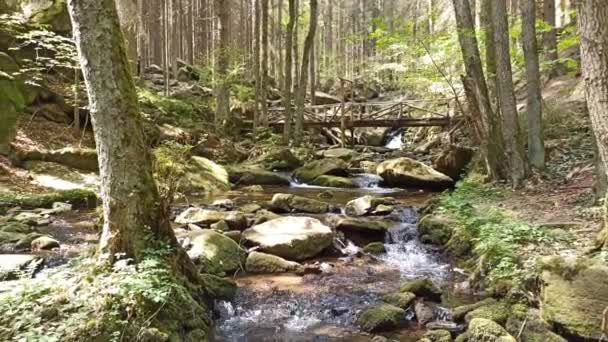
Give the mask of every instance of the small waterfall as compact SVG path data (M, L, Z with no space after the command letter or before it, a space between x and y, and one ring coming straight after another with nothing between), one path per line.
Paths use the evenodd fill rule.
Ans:
M403 130L399 129L391 132L388 134L385 146L385 147L390 149L397 150L401 149L403 146L403 137L404 133Z

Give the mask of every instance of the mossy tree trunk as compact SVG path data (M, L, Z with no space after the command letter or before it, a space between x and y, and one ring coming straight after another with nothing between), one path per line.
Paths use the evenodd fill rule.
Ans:
M216 45L215 56L215 73L214 77L216 102L215 125L217 131L225 133L231 130L232 121L230 107L230 93L228 77L229 59L229 49L230 39L229 35L230 13L229 2L224 0L214 0L214 8L218 17L219 35L218 34L219 41Z
M296 0L288 0L289 20L286 30L285 53L285 75L283 89L283 105L285 112L283 139L284 144L288 144L291 139L292 109L292 96L293 62L294 27L296 24Z
M579 30L581 37L581 56L583 75L586 86L586 97L594 134L596 138L598 153L600 161L603 165L603 172L607 172L608 167L608 26L605 21L608 16L608 3L604 0L579 0L577 4ZM605 209L604 228L598 239L598 248L608 248L608 209L608 197L605 197L604 202Z
M137 261L143 258L147 250L166 244L176 248L181 271L189 270L189 276L193 275L190 261L178 244L170 225L168 208L161 203L152 173L152 161L145 144L135 85L130 73L124 39L120 27L114 0L69 0L68 5L73 27L73 31L89 99L91 116L97 148L101 182L100 186L104 221L99 249L101 258L112 262L119 257L130 257Z

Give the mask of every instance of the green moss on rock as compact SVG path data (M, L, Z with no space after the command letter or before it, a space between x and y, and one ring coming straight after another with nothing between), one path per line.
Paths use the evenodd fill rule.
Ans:
M440 301L442 293L441 289L429 278L419 278L419 279L408 281L402 284L400 288L400 292L409 292L413 293L417 296L423 297L435 301Z
M483 306L492 305L498 302L493 298L487 298L483 300L472 304L463 305L457 307L452 311L452 315L455 321L464 320L466 314L474 310Z
M476 342L516 342L516 339L511 336L504 328L497 323L491 320L482 318L475 318L469 323L469 327L465 334L466 336L463 340L461 337L461 341Z
M203 283L203 285L211 297L222 300L232 300L236 293L237 287L235 282L229 278L219 277L215 275L203 273L201 276Z
M452 337L450 332L446 330L430 330L432 331L427 331L423 337L423 339L418 341L418 342L422 341L435 342L450 342L452 341Z
M299 181L307 183L313 182L318 177L324 175L343 176L347 176L347 171L348 165L343 160L335 158L328 158L310 162L295 170L294 177Z
M507 304L500 302L496 302L488 305L481 306L471 311L465 315L465 321L470 322L476 318L482 318L491 320L500 324L505 324L510 314L510 308Z
M223 272L233 272L241 268L245 261L246 255L246 251L240 247L237 243L228 237L209 229L205 229L194 233L190 236L192 247L187 251L190 258L196 261L200 261L200 259L207 259L201 263L205 265L214 265Z
M398 307L388 304L382 304L370 307L362 311L359 315L356 322L359 327L364 331L369 332L377 332L395 329L405 324L405 311Z
M63 202L72 204L73 208L77 209L84 208L95 208L97 205L97 195L90 190L78 189L72 190L58 191L38 193L23 193L7 191L0 191L0 208L5 207L13 207L18 206L24 208L51 208L54 202Z
M327 175L323 175L314 179L311 184L313 185L325 187L346 188L357 188L358 186L353 179L345 177L333 176Z
M252 273L275 273L292 272L297 271L302 268L302 265L296 262L286 260L280 257L269 254L258 252L253 252L248 255L246 262L246 271Z
M456 221L444 215L427 215L420 220L419 229L420 240L425 243L429 243L443 246L449 241L452 235L453 228L456 224Z
M416 295L410 292L396 292L398 293L393 293L383 296L383 301L387 303L403 309L408 308L413 302L416 297Z
M386 252L385 248L384 243L380 242L372 242L368 244L363 248L363 252L374 254L381 254Z

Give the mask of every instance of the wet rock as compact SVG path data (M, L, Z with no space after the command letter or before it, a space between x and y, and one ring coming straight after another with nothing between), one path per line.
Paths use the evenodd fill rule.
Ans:
M382 300L387 303L403 309L406 309L413 303L416 296L415 294L408 292L396 292L398 293L393 293L383 296Z
M371 306L361 312L358 317L356 323L363 331L370 332L376 332L387 331L399 328L406 323L404 310L395 306L388 304L381 304L379 305Z
M221 272L232 272L241 268L245 261L247 255L245 250L234 241L228 237L209 229L206 229L201 231L195 232L190 235L191 247L187 252L190 258L194 261L215 268Z
M359 167L366 173L372 174L376 174L377 167L379 164L378 162L370 161L363 161L359 162Z
M422 339L418 340L418 342L449 342L453 341L452 337L450 332L446 330L433 330L431 331L427 331L424 335Z
M456 181L460 179L462 175L471 161L475 150L466 147L455 145L451 145L448 149L443 151L435 160L433 163L435 170L436 170L448 176Z
M225 300L229 301L233 299L236 293L237 288L236 283L232 280L228 278L219 277L212 274L203 273L201 276L204 288L205 288L212 298L220 300Z
M247 226L247 220L244 214L234 211L230 211L226 212L220 211L209 210L196 207L191 207L180 214L175 220L176 223L183 224L197 224L208 225L216 223L220 221L225 221L232 230L244 230Z
M262 210L257 211L255 215L254 222L255 225L261 224L272 220L280 218L281 216L274 213L265 209L260 209Z
M298 212L316 214L328 213L329 209L329 205L327 203L316 200L290 194L275 194L270 202L270 206L273 211L284 212Z
M452 312L452 316L454 320L459 321L464 320L466 314L474 310L483 306L492 305L498 302L493 298L487 298L483 300L472 304L463 305L456 307Z
M452 333L462 333L465 329L465 325L456 323L451 321L444 321L438 320L436 321L430 322L425 325L426 328L430 330L441 330L448 331Z
M574 340L589 340L596 339L602 335L601 327L604 308L608 307L608 267L605 263L585 258L561 258L555 257L543 261L545 270L542 274L542 280L544 284L542 291L542 299L540 307L543 319L555 326L559 326L561 334Z
M427 188L434 190L442 190L453 186L454 182L451 178L422 163L410 158L404 157L386 161L378 165L377 170L377 174L383 178L385 185L403 188L416 187Z
M246 263L246 271L250 273L280 273L297 271L302 268L302 265L296 262L286 260L280 257L274 255L258 252L251 252L247 258Z
M474 318L469 324L468 330L464 334L459 336L456 341L485 342L516 342L516 339L511 336L504 328L494 321L482 318Z
M519 335L521 330L521 337L520 341L541 342L564 342L568 341L564 338L551 331L552 326L542 319L540 311L536 309L531 309L526 312L525 317L515 317L511 315L508 320L505 327L508 332L514 336Z
M372 213L374 215L388 215L392 213L394 211L394 207L390 205L380 204L376 207Z
M221 200L217 200L212 203L212 206L217 207L221 209L232 210L235 208L235 202L229 199L219 199Z
M334 197L334 193L331 191L329 190L325 190L320 193L319 193L317 197L323 199L332 199Z
M350 216L362 216L374 213L375 210L381 205L386 206L390 205L395 204L395 199L388 197L380 197L368 195L352 200L347 203L345 207L345 213ZM384 207L383 210L387 210ZM392 211L392 208L389 210Z
M252 185L274 185L278 186L285 185L285 186L290 184L289 180L276 173L260 169L237 167L228 168L230 182L239 185L247 186Z
M303 275L302 276L310 274L320 274L327 273L329 272L324 272L324 269L323 264L306 264L298 270L295 272L299 275Z
M424 243L428 243L442 246L448 243L452 235L453 227L457 225L457 221L445 215L439 214L431 214L423 217L420 222L419 227L419 232L420 240Z
M400 288L400 292L409 292L413 293L417 296L421 297L437 302L441 301L441 297L442 293L441 289L429 278L421 278L403 283Z
M214 223L210 225L210 228L214 230L222 232L229 231L230 229L230 227L226 221L222 220L219 221Z
M328 223L337 230L342 231L350 239L357 243L363 244L375 241L383 241L386 234L389 229L394 223L385 220L373 219L361 217L349 217L333 216L327 218Z
M297 168L302 164L300 160L293 154L289 148L277 148L270 151L255 159L251 164L260 165L265 169L268 170L291 171Z
M183 187L187 193L193 193L202 192L209 193L230 190L230 184L228 176L228 173L225 168L206 158L195 156L193 156L187 164L186 169L185 185Z
M259 185L250 185L252 186L247 186L240 188L241 191L246 192L263 192L264 190L265 189L261 186Z
M298 181L306 183L311 183L318 177L323 175L342 176L348 176L348 165L343 160L336 158L327 158L310 162L295 170L294 176Z
M468 324L471 321L476 318L482 318L489 319L496 322L500 324L505 324L508 318L510 313L510 309L508 305L504 303L500 302L496 302L488 305L481 306L471 311L465 315L465 320Z
M238 243L240 243L242 232L237 230L232 230L234 231L227 231L223 233L224 235L228 237L234 241Z
M262 209L263 208L259 205L255 203L249 203L239 207L240 211L246 214L253 214Z
M381 254L386 252L385 248L384 243L380 242L372 242L368 244L363 248L364 252L372 254Z
M357 188L358 186L353 179L344 177L334 176L323 175L314 179L311 184L312 185L327 187L344 188Z
M276 219L251 227L243 232L242 238L250 244L258 246L260 251L278 256L290 260L303 260L314 256L318 254L327 247L331 245L334 234L330 227L326 226L317 219L306 217L291 217L289 216Z
M60 246L60 242L48 236L41 236L31 241L31 249L34 251L46 250L50 250L54 248L59 248Z
M434 321L435 317L433 310L433 308L422 300L419 299L415 301L414 307L414 311L416 315L416 319L420 327L424 326L428 323Z

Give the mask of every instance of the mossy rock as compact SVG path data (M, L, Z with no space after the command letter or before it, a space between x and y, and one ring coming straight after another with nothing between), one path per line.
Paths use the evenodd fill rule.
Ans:
M552 326L542 319L540 311L536 309L531 309L524 313L523 317L515 317L513 314L508 320L505 327L508 332L515 336L519 335L521 330L521 341L530 342L567 342L566 339L551 331Z
M387 331L399 328L406 323L405 314L405 310L389 304L381 304L379 305L371 306L361 312L358 317L356 323L363 331L370 332L376 332Z
M267 185L286 186L290 184L289 180L276 173L260 169L249 167L239 167L233 166L227 168L230 182L240 186L261 185Z
M408 281L402 284L400 288L400 292L410 292L415 294L416 296L423 297L432 301L441 301L441 297L442 293L441 289L429 278L419 278L419 279Z
M16 133L17 113L22 110L25 105L25 100L20 89L20 83L0 68L0 108L2 108L2 115L0 115L0 155L8 155L9 151L9 145L12 141ZM6 57L10 58L7 54Z
M407 309L413 302L416 297L416 295L410 292L396 292L398 293L393 293L383 296L382 300L387 303L403 309Z
M454 186L454 181L449 177L435 170L431 167L425 164L410 158L404 157L385 161L378 165L377 170L377 174L381 176L384 180L383 184L394 187L407 188L415 187L424 188L428 188L434 190L442 190Z
M0 221L0 232L7 232L25 234L33 232L34 230L32 227L26 224L20 222L8 221L6 222Z
M39 161L28 161L22 166L30 171L31 177L44 186L52 188L63 188L84 189L97 190L99 183L99 177L93 173L86 173L78 170L55 162Z
M386 252L385 248L384 243L380 242L372 242L368 244L363 248L364 252L372 254L381 254Z
M329 206L327 203L320 201L290 194L283 194L279 193L274 195L270 203L271 210L279 212L297 212L315 214L321 214L329 212Z
M461 227L457 227L453 230L450 238L445 245L445 251L450 255L456 257L465 257L471 254L472 247L472 243L474 236L470 232L465 229Z
M432 330L426 332L421 340L417 341L419 342L423 341L428 342L452 342L453 340L450 332L446 330Z
M261 165L268 170L291 171L301 166L302 162L293 154L289 148L278 148L270 151L262 155L254 160L253 164Z
M456 341L462 340L460 341L477 342L517 342L504 328L497 323L491 320L482 318L474 318L469 324L468 330L466 331L464 339L459 336Z
M449 241L452 235L453 228L457 223L455 220L445 215L427 215L419 222L419 235L422 242L443 246Z
M323 175L314 179L311 184L313 185L325 187L344 188L357 188L358 186L353 179L349 178L336 176Z
M215 266L220 270L224 272L232 272L241 269L247 255L246 251L240 247L237 243L228 237L209 229L205 229L191 234L190 238L192 246L188 251L190 258L203 264L209 266ZM207 259L201 262L200 259Z
M0 208L5 207L14 207L18 206L24 208L52 208L53 203L58 202L70 203L74 209L91 208L95 208L97 205L97 195L93 192L89 190L79 189L73 189L75 190L71 190L37 193L22 193L7 191L0 191Z
M355 199L348 202L345 206L345 211L346 215L351 216L362 216L370 214L377 214L378 211L388 211L388 207L396 203L395 199L390 197L382 197L367 195ZM379 210L380 206L384 206L383 209Z
M510 314L510 307L505 303L501 302L498 302L482 306L481 306L471 311L465 315L465 320L468 324L471 321L476 318L483 318L491 320L499 324L505 324Z
M495 304L498 302L493 298L487 298L476 303L459 306L453 309L452 314L453 319L457 321L464 320L466 314L480 307Z
M317 177L325 175L342 176L347 176L348 174L347 170L348 166L343 160L335 158L327 158L310 162L295 170L294 176L298 181L308 183L313 182Z
M246 271L250 273L275 273L294 272L301 269L302 265L296 262L286 260L280 257L274 255L258 252L253 252L248 255L246 262Z
M188 193L209 193L226 191L230 190L230 184L228 174L225 168L206 158L194 156L190 160L186 168L187 173L185 178L186 182L183 186L184 191Z
M203 273L201 277L205 288L212 298L222 300L227 300L229 301L233 299L236 293L237 287L236 283L232 280L228 278L219 277L215 275L211 274Z
M560 327L560 333L567 338L572 336L572 339L589 340L597 339L602 334L601 330L603 311L608 305L608 267L605 263L584 258L565 260L553 271L547 270L542 273L542 279L545 284L542 290L541 310L543 319L555 326ZM557 273L560 269L562 274Z

